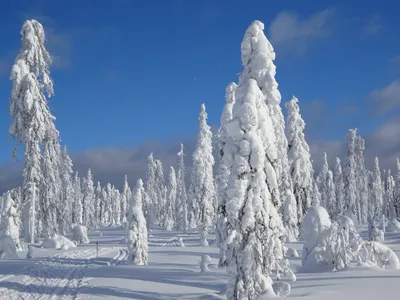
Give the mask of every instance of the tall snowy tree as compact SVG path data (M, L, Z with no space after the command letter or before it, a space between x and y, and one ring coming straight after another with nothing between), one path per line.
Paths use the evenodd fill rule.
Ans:
M178 162L177 185L177 196L176 207L177 211L176 222L175 227L179 230L185 231L188 230L188 219L187 202L186 183L185 179L186 175L184 159L185 154L184 153L184 147L181 143L181 149L177 154L178 158Z
M121 220L124 225L126 222L127 211L128 205L132 196L132 193L128 183L127 175L125 175L124 182L123 190L121 196L121 213L122 218Z
M177 187L177 183L175 170L171 165L168 178L167 197L166 211L164 223L164 227L165 227L167 231L171 231L174 228L176 220L176 214L175 216L176 209Z
M87 227L88 229L92 229L94 226L95 204L95 199L94 186L92 174L90 169L89 169L85 178L83 178L82 186L83 200L82 204L83 206L83 225Z
M21 32L22 38L22 48L16 59L11 72L11 79L13 83L10 101L10 113L12 120L9 130L10 136L19 141L13 152L15 158L17 154L16 151L20 143L24 144L23 197L24 206L23 211L24 229L25 241L30 242L35 242L36 214L38 210L38 196L40 185L43 181L40 161L41 157L41 147L46 138L49 138L49 130L54 127L54 116L51 114L45 94L50 98L53 94L53 85L50 75L49 69L52 62L51 58L45 47L45 35L44 30L41 24L35 20L27 20L23 25Z
M148 228L154 226L157 218L158 199L156 187L156 165L154 159L153 152L148 157L148 167L146 187L146 191L148 198L148 203L144 201L144 213L146 220Z
M207 238L210 230L213 224L214 216L214 207L215 189L213 175L214 158L212 152L212 135L211 128L207 123L207 118L206 107L202 103L199 118L199 133L196 147L193 156L192 182L190 196L191 194L191 202L196 204L192 206L194 215L200 235L200 246L208 246Z
M82 205L83 198L81 186L81 180L79 176L78 172L75 173L74 184L74 203L73 208L74 206L73 215L73 223L82 224L83 224L83 203Z
M108 209L108 196L106 187L103 187L102 190L101 204L100 215L100 223L103 227L104 226L108 225L108 214L109 216Z
M396 158L396 165L395 184L395 192L394 207L396 212L396 216L399 217L400 217L400 159L398 158Z
M113 197L113 189L110 183L108 183L106 187L106 199L105 201L106 205L105 214L105 218L107 225L113 225L115 224L114 215L114 211L115 205Z
M95 228L98 228L105 224L102 224L103 214L104 199L103 198L103 191L100 182L97 182L97 185L95 189Z
M274 129L274 122L271 116L270 109L275 109L274 105L268 105L269 101L279 99L276 81L274 80L275 68L271 66L275 55L272 46L263 33L264 24L256 20L248 28L241 44L243 70L236 92L236 100L233 110L233 118L227 125L228 138L231 142L225 144L224 155L232 156L231 164L231 170L226 190L227 200L226 205L228 236L227 242L228 282L227 300L246 299L253 300L272 286L272 280L268 275L282 257L282 250L281 239L284 233L284 228L278 210L280 202L278 186L278 177L282 174L282 168L276 172L273 164L277 159L277 144Z
M384 192L379 164L379 160L376 156L375 160L375 164L372 176L372 188L370 197L369 208L369 220L373 220L377 222L381 220L383 212L383 198Z
M61 201L60 201L57 209L59 218L58 224L59 226L59 232L63 235L69 230L72 223L72 216L74 197L74 189L72 176L73 172L72 168L73 164L71 159L68 154L66 146L64 146L61 155L61 164L60 168L61 186Z
M138 179L133 195L132 203L128 216L129 231L128 238L128 251L129 249L128 263L138 265L147 265L148 261L148 244L147 229L146 220L143 213L143 197L145 193L142 180Z
M344 197L345 201L344 206L344 213L353 217L359 216L359 203L357 195L358 195L357 186L357 169L355 147L356 141L357 129L350 129L347 136L347 146L348 150L344 168L343 172L344 192Z
M389 169L386 176L385 181L384 202L384 215L389 218L391 219L396 218L396 213L394 205L395 193L395 182L393 177L391 174L391 170Z
M311 205L314 206L320 206L321 202L321 193L320 193L318 185L317 180L314 180L313 183L313 195Z
M312 201L313 181L313 172L314 174L311 158L310 149L308 143L306 142L304 133L305 129L305 123L300 113L300 109L298 104L298 99L294 96L291 100L285 103L288 113L286 124L286 135L288 142L288 156L290 168L290 173L293 180L293 187L297 205L297 217L299 222L301 221L307 210L310 206Z
M153 161L155 162L155 192L157 201L155 201L155 207L154 207L156 214L156 218L155 220L157 225L161 225L162 224L165 217L166 196L165 189L165 180L164 175L163 166L161 161L157 159L157 160Z
M320 172L318 175L317 180L318 185L320 193L321 193L321 200L320 205L327 209L328 211L328 187L327 183L328 179L329 167L326 153L324 153L323 160Z
M337 219L336 210L336 193L335 189L333 172L330 170L328 170L326 181L326 188L327 186L326 194L325 205L328 212L331 218L331 219L335 220Z
M112 203L112 210L113 212L112 225L120 225L121 210L120 212L121 204L120 205L121 196L119 190L112 186L112 197L111 195Z
M367 222L368 212L368 189L366 169L364 159L365 141L361 136L357 136L356 141L355 149L357 173L356 177L357 185L358 196L359 208L359 214L358 218L360 223L364 223Z
M230 83L226 88L226 92L225 96L226 102L220 119L221 125L218 132L218 136L219 164L217 174L215 179L216 183L217 212L216 225L216 237L218 245L220 249L220 255L219 266L222 267L227 265L226 256L226 241L228 234L226 226L226 195L225 191L227 186L228 178L231 170L227 168L233 164L229 161L231 158L224 155L224 148L227 141L226 125L232 118L232 111L235 100L235 94L237 86L235 83Z
M337 156L333 177L334 175L334 182L336 201L335 200L336 206L334 214L336 216L340 215L343 213L344 203L344 186L342 169L340 160Z

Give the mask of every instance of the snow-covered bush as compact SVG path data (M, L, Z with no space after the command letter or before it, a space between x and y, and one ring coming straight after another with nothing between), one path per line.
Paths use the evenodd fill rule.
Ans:
M74 224L72 228L72 240L77 242L78 244L85 243L85 244L90 242L89 237L88 239L87 229L85 226L77 224Z
M286 297L290 294L291 288L290 284L286 282L285 282L278 281L273 283L272 287L276 295L280 297Z
M377 266L381 268L390 269L400 269L400 263L399 259L395 253L388 247L378 242L373 241L369 241L364 243L363 247L361 252L364 257L364 261L368 261L372 262Z
M16 208L10 192L7 192L4 198L3 197L3 202L1 216L0 235L3 236L7 235L11 237L14 241L15 246L17 250L22 250L21 244L19 238L19 230L20 232L19 225L19 214Z
M208 266L211 262L212 260L210 256L205 254L203 255L202 255L200 264L200 268L202 273L204 272L208 272L210 271L208 267Z
M286 256L290 258L297 257L299 257L299 255L296 249L291 248L287 248L286 252L285 253Z
M400 232L400 222L396 219L394 218L389 221L387 226L386 227L386 232L393 233L395 233Z
M15 242L14 241L10 236L6 235L0 237L0 260L7 259L17 259L19 258L16 252Z
M59 250L60 249L65 250L76 247L76 243L61 235L55 234L54 234L52 238L44 240L41 245L42 248L51 249L55 249Z
M28 251L26 257L26 258L31 259L29 258L33 258L33 249L32 245L28 245Z

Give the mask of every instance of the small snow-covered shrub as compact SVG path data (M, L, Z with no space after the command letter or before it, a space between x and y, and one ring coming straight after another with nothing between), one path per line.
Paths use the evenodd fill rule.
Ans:
M89 237L88 239L87 229L85 226L77 224L75 224L72 228L72 240L77 242L78 244L85 243L85 244L90 242Z
M182 237L179 237L177 243L175 244L179 247L185 247L185 245L183 241Z
M72 241L65 237L64 236L55 234L51 239L47 239L42 242L41 246L42 248L51 249L61 249L65 250L67 249L76 247L76 244Z
M6 235L0 237L0 260L7 259L17 259L19 258L16 252L16 249L14 240L10 236Z
M208 266L211 262L212 261L210 256L205 254L203 255L202 255L200 264L200 268L202 273L204 272L208 272L210 271L208 267Z
M371 232L370 236L370 240L373 241L378 242L380 243L384 241L384 232L376 227L374 227Z
M389 221L387 226L386 227L386 232L393 233L395 233L400 232L400 222L396 219L394 218Z
M285 297L289 296L291 289L290 283L278 281L272 284L272 287L276 295L280 297Z
M373 241L369 241L364 243L364 247L362 248L365 261L369 261L373 263L377 266L381 268L390 269L400 269L400 263L399 259L395 253L388 247L378 242Z
M32 245L28 245L28 251L26 257L26 258L31 259L29 258L33 258L33 249Z
M287 257L291 258L295 257L299 257L299 255L296 249L291 248L287 248L286 252L285 253Z

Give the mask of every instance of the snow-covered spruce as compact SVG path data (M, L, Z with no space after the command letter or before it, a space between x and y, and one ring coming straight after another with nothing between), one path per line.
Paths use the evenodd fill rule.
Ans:
M132 195L132 193L128 183L128 179L126 174L124 178L124 183L122 192L121 197L121 220L122 224L125 224L127 221L127 215L128 203L130 202Z
M216 221L216 238L220 251L220 257L218 265L221 267L227 265L226 256L226 241L228 234L226 224L226 195L225 191L230 171L230 166L232 166L231 157L225 156L224 153L224 148L227 141L226 125L232 118L232 111L235 100L235 94L237 86L235 83L230 83L226 88L226 93L225 97L226 101L221 117L221 125L218 132L219 165L215 180L216 184L216 196L217 200Z
M20 218L18 208L13 200L11 196L11 191L7 192L2 200L3 202L1 222L0 229L0 236L9 236L13 239L16 250L21 250L22 248L19 238L19 232Z
M196 208L193 213L196 220L200 236L200 246L208 246L207 238L210 230L213 224L214 216L214 207L215 189L213 175L214 158L212 152L212 135L210 126L207 123L207 115L205 105L202 103L199 119L199 133L196 147L193 156L192 182L191 185L191 202L194 203L193 208Z
M286 135L288 142L288 156L290 168L290 173L293 180L293 188L297 206L297 216L299 224L309 207L310 207L312 201L313 185L313 169L309 145L305 139L304 130L305 132L305 123L301 116L297 98L293 97L291 100L285 103L288 113L286 121Z
M384 192L382 183L382 179L379 164L379 159L375 157L375 162L372 179L372 189L371 191L368 212L368 216L369 220L371 220L376 223L380 223L382 217L383 207L383 198Z
M73 171L72 169L73 165L72 161L68 154L66 146L64 146L61 155L61 165L60 169L61 185L61 201L59 201L57 209L58 213L58 223L59 231L62 235L66 233L70 227L72 223L72 216L74 197L74 189L72 177Z
M177 154L178 158L178 162L177 185L177 190L176 213L176 221L175 225L176 229L181 230L185 232L188 228L188 220L187 201L186 184L185 180L185 176L186 172L185 173L184 155L185 157L184 151L184 147L181 143L181 149Z
M94 186L92 174L90 168L87 173L86 178L83 179L82 186L83 199L82 203L83 207L83 224L86 228L90 229L94 228L95 203L95 199Z
M90 242L87 232L88 231L86 227L82 225L76 224L75 223L72 227L72 240L78 242L76 243L80 244L84 243L85 244Z
M275 68L266 69L265 72L258 72L266 77L251 79L256 76L257 71L271 64L275 56L271 45L263 33L264 25L258 21L254 21L248 28L242 42L242 62L244 69L236 91L236 100L233 110L233 119L227 123L227 135L230 142L224 146L224 155L232 156L232 170L230 174L226 190L227 200L226 205L228 236L227 240L228 280L227 299L254 299L272 287L272 281L269 274L277 265L283 257L281 239L284 233L284 228L277 209L280 203L276 172L272 163L277 157L274 127L266 100L265 94L276 95L277 91L275 80L271 81L271 75L275 75Z
M339 158L337 156L336 160L335 167L333 175L333 178L335 190L335 195L336 199L335 201L336 205L333 214L335 216L337 216L343 213L344 203L344 190L343 175L342 171L341 162Z
M364 159L365 141L361 136L357 136L355 149L357 170L357 186L359 206L359 214L358 218L360 223L365 223L368 218L368 204L369 200L368 189L368 179Z
M384 190L384 199L383 213L387 218L394 219L396 218L395 201L394 203L395 197L395 182L390 170L388 170L387 175L385 179Z
M328 204L328 188L327 183L328 179L329 167L326 153L324 153L323 159L320 172L317 177L317 184L318 182L319 191L321 195L320 205L326 208L329 213L329 210L327 206Z
M127 220L129 225L128 242L128 248L129 254L128 259L128 263L138 265L147 265L148 261L148 242L146 220L143 213L143 209L142 204L145 193L142 180L138 179L135 189L133 193L132 205L131 205Z
M35 242L36 218L36 213L38 210L38 192L39 186L42 182L41 157L41 147L46 138L54 138L48 134L54 132L54 117L50 112L45 94L50 98L53 94L53 84L50 78L50 73L49 69L52 62L51 58L45 47L45 34L42 25L35 20L27 20L23 25L21 32L22 38L22 48L13 65L10 78L13 82L10 101L10 113L12 121L9 130L10 136L19 141L13 152L16 158L18 146L21 142L24 146L23 193L24 202L23 213L25 241L30 242Z
M78 172L75 173L74 184L74 191L73 208L72 219L72 223L82 224L83 222L82 217L83 219L83 211L82 200L83 198L81 186L81 180L79 176Z
M164 227L165 227L167 231L171 231L174 228L176 220L176 216L175 214L176 208L177 186L176 176L175 169L171 166L170 165L170 170L168 178L167 197L166 211L164 223Z

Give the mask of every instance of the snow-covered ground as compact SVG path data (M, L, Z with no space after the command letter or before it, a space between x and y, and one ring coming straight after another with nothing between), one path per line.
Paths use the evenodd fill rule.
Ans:
M150 249L148 266L134 266L124 263L127 256L126 245L127 230L111 228L101 229L102 236L97 232L89 234L90 242L68 250L57 250L34 248L34 259L25 259L26 251L17 252L21 259L0 261L0 299L134 299L143 300L164 299L223 299L226 286L226 270L217 267L219 252L215 247L198 247L198 236L193 233L166 232L154 230L149 233L149 245ZM400 271L393 271L354 266L347 270L329 273L300 273L302 243L294 243L286 245L299 251L300 257L291 259L292 268L296 271L297 281L292 283L291 299L318 300L346 300L361 299L365 300L388 299L398 299ZM388 233L384 242L400 256L400 233ZM210 272L200 273L200 262L202 254L207 254L213 259L209 266ZM177 246L179 237L181 236L186 247ZM96 242L99 242L99 258L96 257Z

